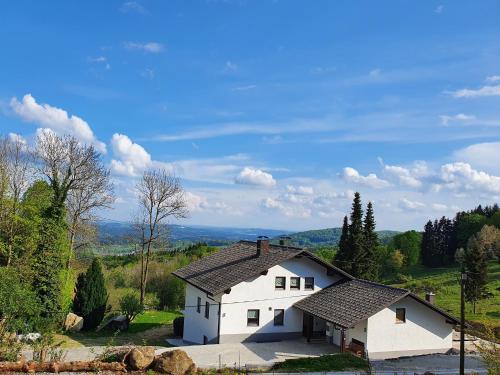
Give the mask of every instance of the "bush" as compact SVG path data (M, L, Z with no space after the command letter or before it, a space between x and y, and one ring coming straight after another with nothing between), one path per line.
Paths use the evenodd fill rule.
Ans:
M144 306L140 302L139 296L135 293L128 293L120 299L120 306L121 312L125 315L127 319L127 323L130 323L137 315L141 314L144 310Z
M183 335L184 321L184 317L182 316L175 318L173 322L173 326L174 336L178 337L182 337Z
M85 274L80 274L77 280L75 297L73 303L73 312L84 317L84 330L88 330L95 329L102 321L105 314L108 297L103 273L99 260L95 258Z

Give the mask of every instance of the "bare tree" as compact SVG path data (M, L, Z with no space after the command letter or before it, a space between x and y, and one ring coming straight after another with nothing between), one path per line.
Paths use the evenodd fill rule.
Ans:
M106 208L110 208L114 200L113 187L110 181L110 177L109 170L105 169L102 164L96 164L93 171L90 175L90 178L76 188L69 191L67 198L66 205L68 213L67 217L69 234L70 250L67 262L67 267L69 267L75 247L76 239L79 238L80 246L84 246L88 241L88 239L94 236L95 232L93 224L95 223L95 212L100 209Z
M66 207L70 241L70 251L65 263L68 267L71 259L76 236L88 227L88 223L92 220L95 210L109 207L113 201L113 191L109 176L109 172L103 165L100 154L90 145L83 145L75 138L71 136L59 136L49 130L41 133L37 139L36 153L39 160L39 170L48 180L54 194L52 206L52 216L63 220Z
M27 188L32 181L33 173L32 154L24 140L18 137L2 138L0 146L0 174L1 182L0 193L3 198L3 202L4 224L7 246L7 265L10 265L13 259L13 255L14 240L18 227L19 210L22 197Z
M163 169L145 171L136 187L138 194L140 212L136 222L136 226L140 233L141 239L141 280L140 301L143 305L147 285L149 264L152 248L166 238L168 231L166 226L168 218L185 218L188 214L187 206L184 195L184 191L178 178L172 175Z

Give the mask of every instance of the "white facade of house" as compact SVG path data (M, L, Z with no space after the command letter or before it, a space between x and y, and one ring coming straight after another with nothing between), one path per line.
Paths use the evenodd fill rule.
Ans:
M268 269L267 273L252 277L232 287L229 293L212 296L189 284L186 288L186 305L184 311L184 342L197 344L210 343L225 343L251 341L268 341L282 339L297 338L303 336L303 325L306 318L303 311L293 306L296 302L329 286L340 280L341 276L327 272L327 268L307 257L291 258ZM381 310L351 327L344 329L345 346L349 344L353 339L363 343L365 349L371 358L387 358L405 355L413 355L444 352L452 347L453 324L447 323L446 317L408 295L392 305ZM312 332L321 332L326 335L326 341L341 347L341 328L314 316ZM259 325L248 324L247 316L248 310L259 310ZM276 325L274 319L277 308L284 310L283 325ZM275 284L276 277L284 277L286 281L285 290L276 289ZM305 277L314 277L314 290L305 290ZM396 318L396 309L405 309L405 322L399 322ZM300 289L291 289L291 277L300 277ZM207 301L210 304L208 318L205 314Z
M305 257L286 260L281 264L270 268L266 274L251 278L233 287L229 294L208 297L206 293L191 285L187 284L186 291L186 300L184 312L184 334L183 338L185 342L203 344L205 335L210 343L216 343L220 332L220 343L249 341L264 341L278 338L287 338L300 337L302 333L303 315L301 311L292 307L295 302L332 284L341 278L337 275L327 275L327 268ZM250 309L259 311L259 326L247 326L247 313ZM284 309L283 325L274 326L274 313L275 309ZM285 290L275 289L275 277L285 277ZM300 289L290 289L290 283L291 277L300 277ZM314 290L305 290L305 277L314 277ZM204 317L205 305L207 301L211 302L209 319ZM316 320L317 330L325 329L324 322ZM197 312L197 298L201 297L201 310ZM220 325L218 314L219 302L222 302L221 308Z

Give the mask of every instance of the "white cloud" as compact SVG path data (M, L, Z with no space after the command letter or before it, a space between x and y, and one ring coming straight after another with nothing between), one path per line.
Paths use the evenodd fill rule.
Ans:
M342 177L347 181L355 183L373 188L383 188L389 186L389 183L386 181L377 177L375 173L371 173L366 176L361 176L357 170L351 167L347 167L343 169Z
M154 78L155 77L155 73L153 69L147 68L146 68L142 70L140 74L143 78L150 79L150 80Z
M276 182L272 175L259 169L254 169L249 167L245 167L238 175L235 179L235 183L240 184L255 185L268 187L272 187L276 185Z
M28 144L27 143L27 140L22 136L20 134L12 133L12 132L8 134L8 136L9 140L13 142L18 142L24 145Z
M451 189L460 191L467 190L471 190L475 191L480 190L487 192L500 193L500 176L491 175L483 171L479 171L472 168L470 164L461 162L456 162L443 165L441 168L441 177L445 187Z
M443 12L444 8L444 6L443 5L439 5L435 8L434 12L437 14L441 14Z
M287 192L290 193L302 195L312 195L314 194L314 190L313 187L309 186L299 186L287 185L286 188Z
M413 167L409 168L400 166L392 165L384 165L384 172L389 175L393 177L397 178L400 185L406 186L414 188L418 188L422 186L422 182L421 179L429 176L431 173L428 168L426 163L422 161L418 161L413 164Z
M466 162L476 167L486 168L490 171L500 173L500 142L487 142L483 143L474 144L454 152L453 157L456 161L461 161Z
M46 127L59 134L69 134L75 137L79 140L85 143L92 144L99 152L106 153L106 145L98 140L94 134L88 123L78 116L73 115L69 116L65 110L45 104L39 104L31 94L25 94L21 102L15 97L10 100L10 106L16 115L25 121L37 124Z
M449 210L448 206L444 204L437 203L433 203L435 204L432 204L432 210L436 212L445 212Z
M196 211L200 211L208 206L207 200L205 197L186 191L184 195L185 201L190 212Z
M159 53L163 52L165 48L163 44L156 42L149 42L145 43L135 42L127 42L125 43L124 44L124 48L130 50L137 50L142 51L146 53Z
M485 82L492 83L500 81L500 75L495 75L491 76L489 76L484 80L487 81Z
M107 61L107 58L104 56L99 56L97 57L90 57L88 58L88 62L93 63L103 63Z
M500 96L500 85L490 86L489 84L478 89L463 89L450 92L446 92L457 98L472 98L477 97L496 96Z
M135 1L125 1L120 8L120 11L124 13L133 13L131 12L142 14L146 14L148 13L146 9L139 3Z
M324 67L318 66L311 69L311 72L315 74L322 74L331 73L336 71L336 67Z
M122 175L133 176L139 175L146 169L152 165L151 155L140 145L131 141L131 139L125 135L116 133L112 136L111 145L113 152L114 159L111 162L111 168L114 173Z
M224 71L227 72L236 72L238 69L238 65L230 61L226 61L226 62L224 66Z
M245 91L253 89L257 87L256 85L252 84L251 85L241 86L235 87L230 90L232 91Z
M417 201L412 201L404 197L398 201L398 205L401 209L406 210L417 210L421 209L425 207L425 204Z
M462 113L458 113L460 114L449 116L451 115L441 115L440 117L442 125L448 125L450 122L455 121L465 122L473 120L477 119L476 118L476 117L472 115L467 115Z
M304 218L302 219L310 218L312 214L312 210L311 209L301 205L297 205L287 204L278 199L268 197L261 201L261 206L266 209L275 210L279 211L282 214L287 217L296 218Z

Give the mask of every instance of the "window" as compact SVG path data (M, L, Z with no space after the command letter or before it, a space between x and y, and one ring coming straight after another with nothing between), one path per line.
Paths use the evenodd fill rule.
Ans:
M305 290L314 290L314 277L305 277L305 281L304 286Z
M284 309L275 309L274 312L274 326L283 326L284 324Z
M259 310L248 310L247 313L247 326L259 326Z
M275 289L285 290L286 284L286 278L284 277L276 277L275 280Z
M210 303L207 301L205 305L205 318L209 319L210 309Z
M200 313L201 311L201 298L199 297L197 297L197 313Z
M300 277L291 277L290 282L290 289L300 290Z
M406 309L404 308L396 308L396 323L405 323L406 321Z

